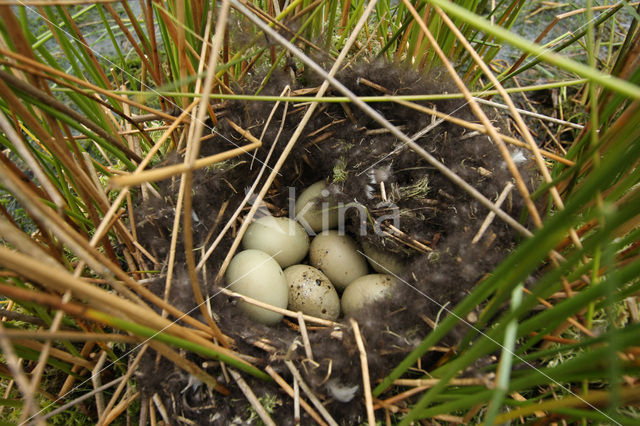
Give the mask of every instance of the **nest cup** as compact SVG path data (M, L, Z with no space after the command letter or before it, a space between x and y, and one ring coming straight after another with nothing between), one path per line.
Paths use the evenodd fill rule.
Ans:
M327 183L323 200L333 206L341 206L339 230L353 239L362 252L396 258L400 266L392 271L398 281L391 294L381 302L368 304L351 314L358 324L365 344L372 384L387 375L429 332L447 307L452 308L512 250L519 236L498 218L481 235L477 234L489 211L366 115L349 104L324 103L319 106L279 172L258 212L278 217L291 217L296 195L319 180ZM306 325L313 361L307 359L296 318L287 318L269 327L251 320L239 308L237 300L221 293L215 279L234 239L234 232L228 232L207 262L201 276L202 294L209 297L214 317L223 332L233 340L239 353L247 355L258 368L268 365L290 382L292 374L284 362L291 360L330 413L347 425L366 419L363 399L361 371L357 346L348 318L339 317L337 327ZM212 155L247 143L229 124L228 119L257 136L264 132L262 148L193 174L194 247L208 247L246 195L264 163L272 168L308 107L304 104L279 105L267 127L266 122L274 107L274 102L235 102L216 106L218 121L212 136L203 143L202 155ZM485 136L393 102L376 102L371 105L397 127L423 148L492 201L497 199L512 179L495 145ZM246 415L247 402L233 386L231 397L220 396L190 382L188 376L177 370L169 372L171 380L159 380L152 355L138 373L142 392L158 393L171 413L198 422L227 424L230 419ZM426 75L382 63L356 65L337 77L358 96L437 94L456 91L439 73ZM156 258L167 260L179 181L168 181L160 185L161 198L151 198L138 208L140 239ZM246 376L246 380L259 398L274 398L272 416L279 425L291 422L292 401L277 385ZM194 299L184 260L183 248L177 247L170 302L187 312L194 308ZM474 121L469 109L462 100L417 101L417 104L463 120ZM501 208L514 217L519 217L524 202L514 191L506 199ZM526 168L527 153L514 151L526 182L533 188L538 176ZM420 362L427 371L443 354L429 351ZM274 78L264 92L277 95L284 87ZM165 279L157 279L149 287L162 297ZM215 377L220 373L219 365L208 361L207 368ZM454 346L459 336L453 333L442 344ZM500 116L495 116L496 126L507 133ZM229 404L225 398L243 398L243 403ZM380 272L370 260L368 274ZM312 419L304 412L301 421L308 424ZM307 81L306 87L315 87L321 82ZM204 361L189 354L200 366ZM309 263L308 257L298 263Z

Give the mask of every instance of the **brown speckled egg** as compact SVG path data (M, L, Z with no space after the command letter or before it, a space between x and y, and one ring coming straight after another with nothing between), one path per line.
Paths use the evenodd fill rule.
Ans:
M299 264L288 267L283 271L288 284L289 290L289 309L293 311L300 311L305 314L329 320L333 320L337 319L340 313L340 301L337 293L334 287L326 275L316 268L306 265Z

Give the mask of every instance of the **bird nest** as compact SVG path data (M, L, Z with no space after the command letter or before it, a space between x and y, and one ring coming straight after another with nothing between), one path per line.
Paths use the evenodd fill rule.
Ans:
M309 120L258 207L274 216L290 216L293 195L319 180L327 182L327 201L358 207L345 211L343 230L361 246L365 243L400 258L404 265L391 298L368 305L349 318L340 317L335 322L289 314L274 327L251 322L237 306L238 295L226 289L221 270L249 210L255 204L259 186L282 155L310 104L303 102L244 102L214 105L218 121L202 142L201 154L212 155L246 144L249 134L262 142L259 149L198 171L193 175L193 239L200 261L200 284L216 323L240 355L278 380L270 382L224 370L219 363L189 354L188 358L227 385L230 395L223 395L208 388L164 359L148 353L137 374L141 391L149 396L155 395L170 417L189 424L247 423L261 413L245 397L248 388L278 424L293 423L295 406L301 404L301 423L326 421L329 415L345 424L357 424L366 418L363 379L375 386L430 333L444 314L457 303L513 249L520 235L501 219L491 220L490 210L377 122L348 103L321 103ZM511 191L512 178L498 149L488 137L476 131L470 110L462 99L419 101L410 104L380 100L370 105L423 149L491 201L500 200L502 210L518 218L524 203L516 191ZM338 79L358 96L442 94L456 90L438 74L425 75L384 64L362 64L340 74ZM157 196L151 196L137 209L139 241L158 259L169 259L179 179L160 184ZM178 244L173 262L173 275L169 301L184 312L194 311L194 297L182 247ZM417 378L455 351L463 326L418 360ZM509 148L528 186L535 187L536 172L528 170L528 153L520 148ZM320 82L306 81L304 87L294 87L289 96L313 94ZM160 296L164 295L166 276L161 275L149 287ZM279 95L284 85L273 80L262 94ZM493 124L506 134L505 122L496 114ZM302 392L292 396L294 383L301 385ZM409 398L398 403L397 409L411 402ZM460 324L474 322L473 314Z

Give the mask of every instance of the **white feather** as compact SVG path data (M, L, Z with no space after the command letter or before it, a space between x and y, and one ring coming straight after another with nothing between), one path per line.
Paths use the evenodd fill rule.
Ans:
M326 387L330 395L337 400L341 402L348 402L353 399L355 395L359 388L358 385L351 386L345 385L341 383L336 379L332 379L327 382Z

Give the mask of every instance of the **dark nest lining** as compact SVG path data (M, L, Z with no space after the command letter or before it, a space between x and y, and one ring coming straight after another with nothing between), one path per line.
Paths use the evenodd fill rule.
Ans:
M346 230L358 243L365 241L405 258L407 268L391 300L366 307L356 315L366 347L372 384L386 375L431 331L431 326L445 306L452 308L514 248L519 236L499 219L495 219L477 244L470 243L489 211L365 115L348 104L321 104L296 144L265 200L274 216L289 215L289 187L294 187L298 193L318 180L328 180L331 201L363 205L373 218L389 215L390 201L398 208L400 234L383 225L386 235L376 235L369 221L367 235L360 235L360 219L355 208L348 211ZM291 383L291 375L283 363L286 357L294 361L304 378L335 418L348 425L365 419L360 361L353 333L347 320L340 330L308 326L315 364L305 361L304 349L292 345L301 335L294 325L286 320L273 328L251 322L239 311L234 300L221 294L210 300L221 330L234 339L239 352L257 358L259 368L269 365ZM232 396L216 395L202 386L189 386L188 376L164 359L157 362L151 353L138 373L138 384L146 397L158 393L171 417L181 416L196 422L228 424L234 419L249 419L248 403L235 385L229 384ZM211 231L223 203L230 201L220 223L226 223L252 183L279 130L283 109L281 104L267 130L252 166L252 155L245 155L193 174L194 245L201 248ZM484 135L470 135L468 130L443 121L416 142L491 200L495 200L511 178L495 145ZM338 78L358 96L381 95L380 91L363 82L372 82L397 95L455 92L454 86L437 75L424 75L383 64L364 64L341 74ZM159 259L167 260L179 183L178 179L160 183L162 199L152 198L137 208L140 241ZM259 137L274 104L262 102L238 102L223 106L214 137L204 142L201 155L212 155L246 143L222 117L227 117ZM391 102L370 104L410 137L434 122L431 117ZM272 415L278 424L293 423L293 401L275 384L244 376L258 397L272 396L275 406ZM194 309L194 299L186 271L183 247L178 246L170 301L185 312ZM226 235L208 262L203 294L217 294L213 281L235 235ZM276 161L304 113L306 107L291 105L269 166ZM475 120L462 100L445 100L421 104L469 121ZM354 399L347 403L334 399L327 383L337 386L359 386ZM514 190L501 208L516 218L522 213L523 201ZM536 173L528 170L527 153L514 151L512 155L522 161L520 168L530 188L535 186ZM422 369L429 369L442 354L430 352L421 359ZM154 280L150 288L161 296L164 291L164 277ZM218 364L208 361L208 372L223 380ZM265 93L278 94L284 85L273 82ZM458 337L451 334L442 344L454 346ZM386 187L387 204L381 198L380 181ZM191 359L201 365L205 361L189 354ZM317 87L320 82L308 82L307 87ZM303 412L303 424L312 420ZM506 125L496 124L505 133Z

